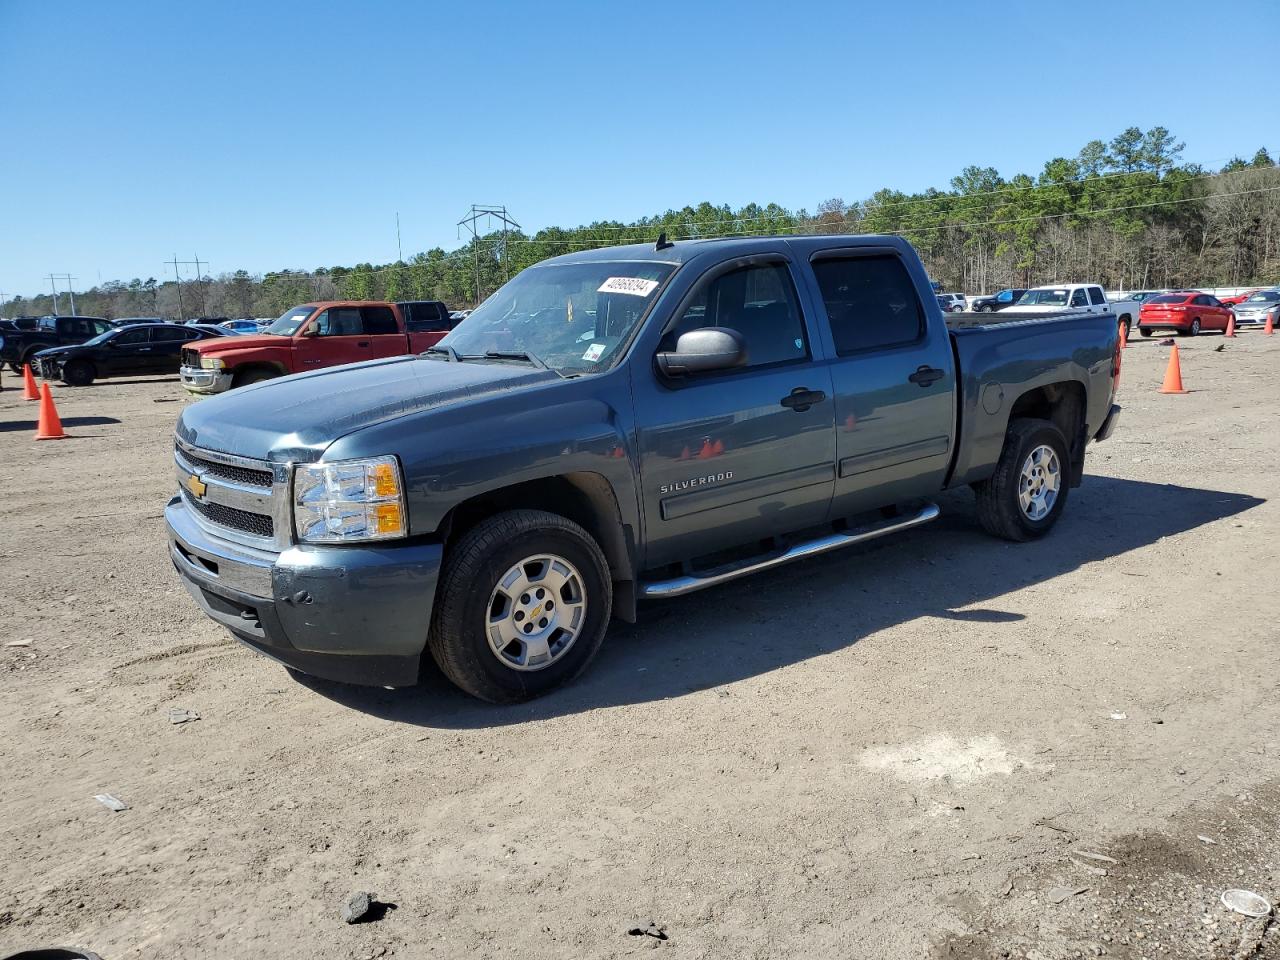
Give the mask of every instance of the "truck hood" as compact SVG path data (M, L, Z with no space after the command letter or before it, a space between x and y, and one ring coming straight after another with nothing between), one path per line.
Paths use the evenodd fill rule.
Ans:
M292 338L274 335L230 335L223 337L215 337L185 344L183 348L194 350L202 356L212 355L241 349L276 348L291 348Z
M315 461L334 440L354 431L395 418L449 405L471 402L484 397L559 381L557 373L512 363L454 362L410 356L363 362L266 381L201 400L184 410L175 430L184 441L200 447L252 458L277 461Z

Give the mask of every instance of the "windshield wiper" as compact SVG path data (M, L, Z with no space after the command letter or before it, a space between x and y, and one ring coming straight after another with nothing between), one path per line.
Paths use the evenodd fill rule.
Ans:
M548 365L540 358L528 352L516 351L490 351L483 353L484 358L490 359L513 360L528 362L536 367L544 370L549 369Z
M449 345L434 345L429 347L424 351L424 355L441 354L445 356L449 362L461 362L461 359L454 348Z

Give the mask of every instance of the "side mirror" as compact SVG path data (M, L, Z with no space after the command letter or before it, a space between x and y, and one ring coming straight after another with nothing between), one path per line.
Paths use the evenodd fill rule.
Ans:
M728 369L744 365L747 361L746 345L737 331L721 327L706 327L684 333L678 338L675 351L657 353L655 360L660 372L667 377L681 377L689 374Z

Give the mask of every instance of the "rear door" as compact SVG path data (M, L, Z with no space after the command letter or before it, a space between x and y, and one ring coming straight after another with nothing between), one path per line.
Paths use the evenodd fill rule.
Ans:
M1104 292L1100 286L1091 286L1086 288L1090 304L1090 311L1096 313L1106 313L1110 308Z
M151 349L148 360L149 372L162 373L177 373L180 363L180 354L182 346L200 337L198 332L185 327L168 324L156 324L149 328Z
M672 350L680 334L707 326L729 327L743 336L747 351L747 366L675 379L662 377L651 356L632 361L632 382L640 455L648 566L658 566L818 524L827 514L833 483L833 408L830 375L816 348L813 324L802 309L790 261L783 254L769 253L722 263L707 271L684 297L665 330L659 350Z
M892 248L865 247L819 251L810 262L825 314L835 398L837 472L831 516L842 517L940 491L950 462L955 418L956 381L949 332L932 298L923 297L901 256Z
M401 304L408 333L410 352L419 353L439 342L456 324L442 304L429 302L425 303L410 303Z
M386 304L364 306L360 307L362 327L368 346L370 358L380 358L404 355L408 350L408 339L394 310ZM363 349L358 341L356 349Z

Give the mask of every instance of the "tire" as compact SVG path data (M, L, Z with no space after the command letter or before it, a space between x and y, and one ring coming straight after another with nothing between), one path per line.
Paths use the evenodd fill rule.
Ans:
M1131 331L1131 321L1127 318L1120 318L1119 325L1123 333L1124 338L1127 340Z
M259 368L241 372L234 375L232 383L232 388L241 387L275 378L279 375L271 371Z
M977 312L989 313L994 311L990 305L984 304L978 307Z
M61 378L63 383L73 387L81 387L90 385L95 380L95 372L91 364L83 360L73 360L63 366Z
M1142 337L1149 337L1153 336L1154 332L1153 328L1140 327L1139 329Z
M514 703L540 696L577 677L597 654L611 617L612 589L609 568L599 545L584 528L557 514L538 510L515 510L494 515L471 528L447 553L437 592L436 610L427 644L441 671L464 692L491 703ZM574 574L559 593L560 606L550 620L542 616L546 602L558 595L554 589L544 598L536 597L540 577L562 574L564 566ZM519 634L499 650L491 637L534 626L533 644L523 644ZM531 651L547 649L548 662L518 665L516 661L538 656ZM512 575L518 580L509 597L501 589L500 581ZM559 617L571 617L576 594L582 604L577 620L560 622ZM576 621L578 630L566 641L565 634ZM537 565L546 559L560 563L545 565L540 575ZM558 654L553 646L558 636L565 645ZM523 572L527 590L518 585Z
M1049 421L1028 418L1015 420L1009 425L1003 449L992 477L974 485L977 502L977 516L983 528L990 534L1010 541L1023 542L1042 537L1052 529L1064 509L1070 487L1070 463L1067 443L1058 427ZM1033 518L1024 508L1022 501L1022 482L1025 471L1032 465L1032 455L1040 453L1042 448L1048 448L1056 458L1056 485L1052 501L1042 515ZM1049 464L1046 457L1040 463ZM1039 501L1044 506L1047 499Z
M9 362L8 366L14 374L22 375L23 366L22 362Z
M1198 336L1201 328L1201 324L1199 318L1194 318L1188 330L1184 331L1179 331L1179 336L1188 337L1193 337Z

